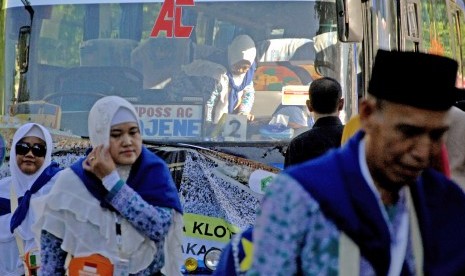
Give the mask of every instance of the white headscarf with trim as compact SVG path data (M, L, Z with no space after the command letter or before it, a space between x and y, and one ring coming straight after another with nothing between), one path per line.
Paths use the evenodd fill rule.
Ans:
M12 177L12 181L15 186L15 190L18 196L22 196L32 185L44 170L50 165L51 161L51 156L53 148L53 143L51 135L48 130L44 127L38 124L34 123L27 123L22 126L15 132L10 152L10 172ZM32 137L30 136L36 137L42 139L45 143L47 149L43 165L41 167L38 171L31 175L27 175L20 170L16 161L16 156L15 145L22 139L26 137Z
M132 113L136 123L139 124L137 113L133 105L123 98L116 96L108 96L100 99L94 104L89 113L88 124L89 136L91 144L94 147L101 145L108 146L109 144L111 126L117 123L123 123L122 119L114 118L119 109L123 108ZM123 122L134 121L129 119ZM126 115L124 118L128 118Z
M26 123L17 130L14 135L10 153L10 171L12 178L12 184L14 187L17 197L23 196L27 190L29 190L34 183L41 174L51 163L51 156L53 148L53 142L51 134L46 128L39 124L35 123ZM26 137L36 137L44 141L46 145L46 153L43 164L34 174L28 175L21 171L16 161L16 153L15 146L19 141ZM31 226L34 222L34 216L32 212L28 212L22 223L18 226L17 231L24 240L28 241L33 240L34 234L31 229ZM32 198L39 196L49 191L51 185L46 185L38 192L31 197ZM32 249L33 243L27 241L26 245L26 251Z
M250 36L246 35L239 35L232 41L228 48L228 57L229 65L231 66L242 60L247 60L251 65L254 61L256 56L256 49L255 44L253 40Z
M98 253L105 256L115 263L120 255L117 245L115 231L115 220L114 213L100 207L100 202L88 192L77 175L69 169L65 169L61 174L50 194L32 203L39 214L47 214L41 217L33 227L38 240L42 229L46 230L63 240L61 248L75 256L87 256L91 254ZM135 108L126 100L117 96L108 96L100 99L95 103L89 113L88 124L90 142L93 147L101 145L108 146L110 142L110 131L112 125L127 122L132 122L138 118ZM136 273L148 267L152 261L157 249L154 242L137 230L127 220L121 219L122 235L122 246L125 258L129 259L129 273ZM178 262L169 261L174 249L166 249L171 245L178 245L181 254L182 230L182 216L173 210L174 215L172 225L165 240L165 265L163 268L167 275L175 275L180 274L180 266ZM130 168L130 166L117 166L118 171L123 179L120 171L121 167Z
M44 170L50 165L53 146L52 136L46 128L39 124L33 123L26 123L17 129L13 137L10 153L9 165L10 169L10 177L3 178L0 182L0 197L10 199L10 185L14 185L14 190L17 197L23 196L28 189L30 189L33 184ZM16 153L15 146L19 141L26 137L38 137L44 141L47 149L43 164L34 174L28 175L21 171L16 161ZM11 213L1 217L0 222L0 241L2 254L3 262L13 264L16 260L20 263L18 255L12 255L9 253L18 252L16 241L10 231L10 222L12 215ZM26 252L37 246L34 241L34 234L31 227L35 220L33 212L28 212L24 220L17 228L17 232L24 241L25 250ZM48 192L56 178L53 178L39 191L33 195L30 199L38 197ZM0 268L0 273L8 273L4 271ZM17 268L21 270L22 266Z

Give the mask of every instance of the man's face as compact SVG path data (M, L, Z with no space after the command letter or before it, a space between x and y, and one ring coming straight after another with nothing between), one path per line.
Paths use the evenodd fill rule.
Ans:
M362 103L360 113L362 125L366 132L366 153L369 170L375 181L383 186L390 185L397 187L411 183L416 180L424 169L430 166L433 159L439 158L445 132L449 129L449 117L447 111L431 111L385 101L382 101L381 105L376 104L374 100L367 100Z
M142 146L142 140L139 128L137 123L123 123L112 126L110 132L110 154L115 163L121 165L132 165L140 155Z

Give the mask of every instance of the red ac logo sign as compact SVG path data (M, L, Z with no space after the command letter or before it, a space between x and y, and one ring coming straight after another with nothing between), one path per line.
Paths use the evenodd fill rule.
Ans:
M174 33L174 37L181 38L186 38L190 37L193 27L193 26L181 26L182 12L182 6L194 6L194 0L165 0L162 6L159 14L152 30L151 35L153 37L157 37L160 31L166 31L166 37L173 37L173 31Z

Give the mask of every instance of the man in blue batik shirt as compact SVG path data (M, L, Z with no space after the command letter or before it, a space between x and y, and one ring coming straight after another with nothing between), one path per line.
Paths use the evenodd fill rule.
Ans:
M431 161L439 152L450 123L449 110L454 102L457 63L449 58L419 53L378 50L368 90L369 95L361 104L359 111L362 129L340 149L332 150L318 158L292 167L282 172L268 188L259 209L253 233L254 249L253 265L246 275L337 275L343 273L350 275L465 275L465 238L462 233L465 226L465 195L459 187L440 173L430 168Z

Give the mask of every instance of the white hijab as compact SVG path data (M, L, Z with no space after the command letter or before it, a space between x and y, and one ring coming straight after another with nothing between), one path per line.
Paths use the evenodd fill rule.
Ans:
M90 140L93 147L103 144L108 146L111 126L121 123L130 122L137 122L140 127L136 110L131 103L122 98L115 96L109 96L100 99L95 103L90 112L88 121L89 135ZM183 220L181 214L173 210L172 224L165 239L164 248L164 258L165 264L161 271L166 275L181 275L180 271L182 260L182 253L181 249L183 236ZM116 166L121 178L127 178L122 175L129 173L124 170L129 170L131 166ZM149 260L151 256L146 256Z
M93 147L100 145L108 146L109 144L110 130L112 125L125 122L138 122L137 118L138 118L135 108L126 100L117 96L108 96L100 99L94 104L90 111L88 119L88 126L90 142ZM129 119L125 121L120 119L114 120L115 116L121 108L125 109L133 115L133 120Z
M110 132L112 126L122 123L131 122L135 122L140 127L135 108L126 100L117 96L108 96L98 100L91 109L89 114L88 125L90 142L93 147L100 145L109 146ZM129 175L131 165L122 166L117 164L116 168L121 178L126 181Z
M246 35L239 35L232 41L228 48L228 60L230 68L239 61L244 60L248 61L252 65L255 60L256 56L256 48L254 42L250 36ZM237 75L233 74L233 80L236 85L241 85L246 73L242 73Z
M89 135L90 140L93 147L103 144L108 146L111 126L121 123L130 122L137 122L140 127L136 110L129 102L122 98L115 96L109 96L100 99L95 103L90 112L88 121ZM180 269L182 261L182 253L181 249L183 236L183 220L181 214L173 210L172 224L165 239L164 248L163 247L165 264L162 269L164 275L180 275ZM125 178L123 171L130 169L130 166L116 166L121 178Z
M40 240L41 230L45 230L62 239L61 248L74 256L87 256L94 253L102 254L108 258L114 263L121 257L114 228L115 222L115 214L100 207L100 202L89 193L85 186L81 184L81 180L70 168L63 171L49 194L31 203L34 209L39 215L36 223L33 228L38 240ZM133 106L125 99L115 96L109 96L100 99L95 103L90 111L88 120L89 136L92 146L109 145L111 125L120 123L137 121L137 114ZM122 234L122 248L126 258L130 259L129 273L135 273L147 267L153 260L156 250L155 243L143 235L126 220L121 220ZM129 173L130 166L118 166L124 168Z
M10 163L9 161L11 175L13 184L18 197L22 196L32 185L44 170L50 165L51 161L51 156L53 147L53 143L51 135L48 130L44 127L38 124L34 123L27 123L20 127L14 134L11 148L10 153ZM16 161L16 156L15 145L22 139L26 137L32 137L30 136L40 138L45 142L47 148L44 163L38 171L31 175L24 174L19 168Z
M250 36L246 35L239 35L234 39L228 47L228 62L230 68L239 61L244 60L248 61L251 65L255 61L256 53L256 49L255 44L253 40ZM229 79L224 73L221 81L222 87L219 100L215 107L213 122L217 124L221 118L223 114L228 113L228 105ZM235 75L234 73L232 76L232 80L236 86L241 85L245 77L246 73ZM238 98L242 98L243 91L238 92Z
M50 165L53 146L52 136L46 128L36 123L27 123L18 128L14 135L10 152L10 160L9 164L10 168L11 182L8 184L13 185L15 193L18 198L23 196L27 190L29 190L34 183L44 170ZM26 137L37 137L45 141L47 149L44 162L37 172L31 175L27 175L20 170L16 161L16 155L15 146L19 141ZM29 211L21 224L17 228L17 232L21 238L25 241L25 252L36 246L34 243L34 234L31 227L35 220L33 212ZM0 239L4 240L13 234L10 234L9 223L6 225L1 225L0 230L1 234ZM53 181L52 180L38 192L31 197L31 199L47 193L51 186ZM10 185L3 186L2 197L10 198ZM8 195L3 195L5 192Z
M96 102L90 111L88 120L89 136L92 146L95 147L102 144L109 145L110 130L112 125L128 122L136 122L140 127L136 110L129 102L124 99L117 96L109 96L100 99ZM180 275L180 270L182 257L181 252L182 239L183 235L182 230L183 223L181 214L173 210L173 217L172 224L165 240L164 247L164 254L165 264L162 270L166 275ZM130 169L130 166L116 166L121 178L125 173L127 177L128 172L122 172Z
M229 65L231 66L242 60L247 60L251 65L254 61L256 56L256 49L255 44L253 40L250 36L246 35L239 35L232 41L228 48L228 57Z

